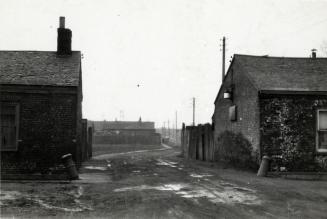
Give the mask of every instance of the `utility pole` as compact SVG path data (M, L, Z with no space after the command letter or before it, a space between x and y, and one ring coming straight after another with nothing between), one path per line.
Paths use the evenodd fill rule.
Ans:
M166 132L165 121L163 124L164 129L162 130L164 130L163 133L164 138L166 136Z
M168 121L168 137L170 140L170 133L169 120Z
M120 110L120 121L123 121L124 119L124 111L122 110Z
M177 145L177 138L178 140L177 133L177 110L175 113L175 139Z
M193 96L193 126L195 126L195 99Z
M222 40L223 41L222 48L223 46L222 51L222 83L223 83L225 75L225 42L226 38L224 36Z

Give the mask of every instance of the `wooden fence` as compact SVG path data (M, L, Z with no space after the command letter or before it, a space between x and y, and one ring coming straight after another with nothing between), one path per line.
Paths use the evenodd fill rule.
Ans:
M82 119L81 122L81 139L76 149L76 154L75 159L77 167L80 167L82 163L83 162L91 158L92 156L92 151L93 131L92 127L87 127L87 121L86 119Z
M195 126L186 126L186 128L184 123L183 125L181 138L182 148L182 154L185 158L192 159L207 161L214 161L215 147L213 137L213 131L212 126L211 124L207 124Z

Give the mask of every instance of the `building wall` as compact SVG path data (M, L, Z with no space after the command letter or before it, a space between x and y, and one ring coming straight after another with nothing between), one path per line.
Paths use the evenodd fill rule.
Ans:
M155 129L107 129L108 132L116 135L120 135L137 136L150 136L154 134L155 133Z
M76 120L75 120L77 132L76 135L76 141L77 145L82 145L82 147L76 147L75 154L75 161L78 167L80 167L83 160L84 152L82 149L85 143L84 140L83 131L85 132L87 128L87 124L86 123L86 127L84 127L83 127L82 122L83 115L82 114L82 102L83 98L82 85L82 75L81 68L79 73L80 75L79 85L77 89L77 105L75 113L76 115ZM84 130L81 129L83 129L84 128Z
M71 153L76 161L77 135L77 101L76 88L44 87L22 86L11 86L7 87L2 86L0 101L10 101L18 103L20 107L19 118L19 142L17 151L1 151L1 168L2 174L9 173L21 173L44 172L50 167L60 163L60 157L67 153Z
M258 91L252 84L248 78L245 74L241 72L242 70L235 60L230 69L229 70L229 74L225 78L225 79L215 103L215 111L213 116L214 130L214 140L217 145L217 139L220 134L224 131L228 130L236 133L241 132L251 143L254 151L258 150L259 154L260 137L259 126L259 114ZM225 99L223 97L224 91L229 88L234 83L233 94L233 100ZM236 121L230 121L229 116L229 107L235 104L237 108L236 113Z
M152 135L137 135L133 136L129 135L94 135L93 138L93 143L96 144L134 144L153 145L160 145L161 143L161 137L159 133L152 133Z
M281 154L282 146L289 143L296 144L297 150L307 153L313 156L316 154L316 112L317 108L327 108L327 95L292 95L270 94L260 94L260 106L261 116L260 120L261 132L261 142L263 153L268 154Z

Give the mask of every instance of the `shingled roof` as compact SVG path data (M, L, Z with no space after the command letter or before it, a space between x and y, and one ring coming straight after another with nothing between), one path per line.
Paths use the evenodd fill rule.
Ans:
M74 51L71 56L57 56L57 53L52 51L0 51L0 84L36 85L65 86L79 86L81 63L81 53L78 51Z
M263 90L270 91L327 91L327 58L298 58L276 57L259 56L239 55L234 55L234 59L233 62L240 65L242 71L244 71L257 89L263 91Z

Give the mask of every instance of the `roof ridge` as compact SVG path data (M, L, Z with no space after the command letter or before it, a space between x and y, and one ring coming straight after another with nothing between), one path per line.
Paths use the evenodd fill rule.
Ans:
M56 53L57 51L42 50L0 50L0 52L51 52ZM72 52L82 52L79 50L72 50Z
M251 57L264 58L268 58L285 59L308 59L312 60L317 59L327 59L327 57L318 57L314 58L308 57L293 57L277 56L261 55L255 55L239 54L235 54L232 56Z

